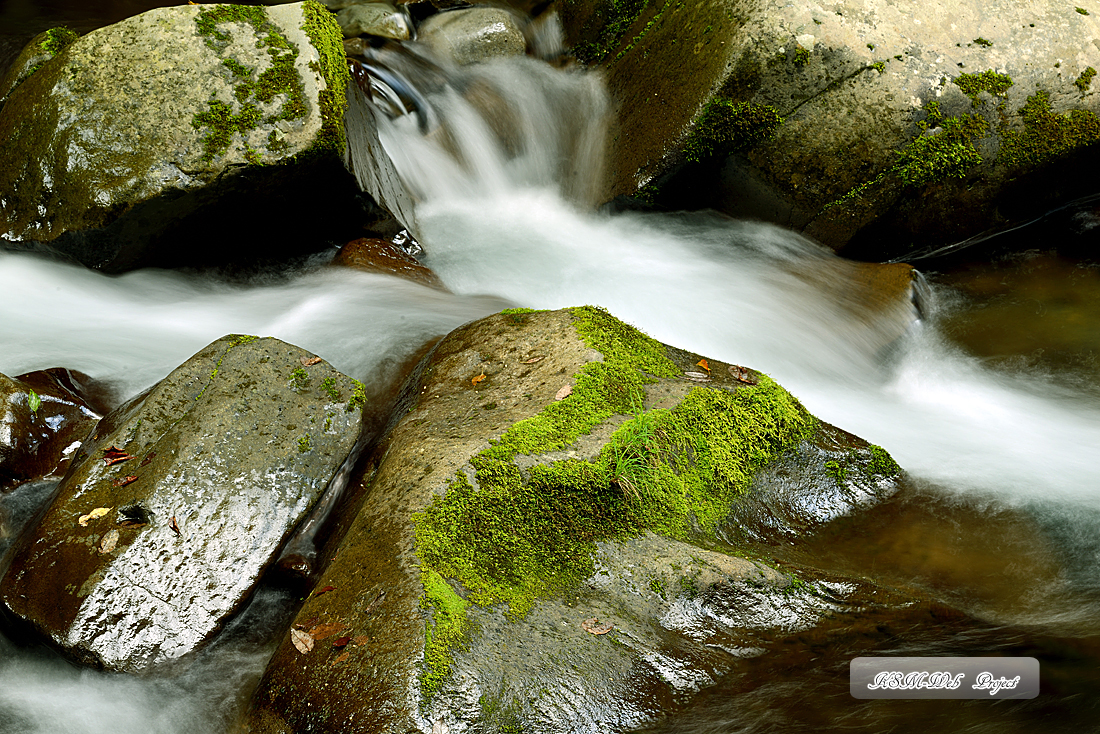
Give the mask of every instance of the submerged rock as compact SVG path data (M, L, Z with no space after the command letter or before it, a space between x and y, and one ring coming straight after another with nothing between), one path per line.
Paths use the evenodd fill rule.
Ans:
M880 260L926 245L962 239L1004 222L1036 216L1058 203L1092 191L1100 132L1100 100L1093 75L1100 66L1100 32L1092 19L1055 0L1021 4L1006 0L953 2L948 6L910 1L885 5L861 0L854 3L621 3L611 12L594 0L565 0L561 6L564 27L578 57L606 69L609 89L619 110L617 128L612 131L606 199L639 193L670 208L713 208L795 227L836 249ZM691 164L670 181L666 176L684 162Z
M411 36L411 29L408 18L391 4L382 2L371 2L352 5L341 10L336 17L345 39L365 35L379 36L399 40L408 40Z
M82 440L105 411L104 406L92 395L91 377L61 367L24 374L12 379L0 374L0 492L22 483L64 473Z
M113 670L138 671L196 650L240 607L297 524L307 516L358 441L362 416L363 386L303 350L274 339L223 337L199 352L157 385L107 416L84 445L46 513L13 550L0 589L5 610L28 623L71 658Z
M183 5L155 9L85 35L69 44L16 87L0 111L0 237L8 248L48 251L112 273L147 265L193 265L285 257L312 249L311 243L331 232L355 231L362 196L342 165L345 143L343 116L348 75L340 32L330 11L315 2L272 7Z
M390 431L358 489L366 498L316 585L261 680L246 726L252 732L313 731L627 731L667 714L699 691L800 629L853 629L898 604L912 602L868 584L775 567L736 552L724 543L754 475L779 461L793 461L814 478L835 484L831 455L815 449L838 432L810 416L797 400L763 374L662 345L594 307L551 312L514 309L462 327L445 338L413 373ZM865 477L856 487L864 505L893 494L901 473L893 462L874 464L875 451L854 437L847 438L846 468ZM826 496L838 515L853 508ZM857 608L867 617L858 621L843 613Z
M398 276L419 284L442 290L447 289L436 274L402 249L389 240L374 238L361 238L347 243L340 250L332 262L335 266L348 267L364 271Z
M418 28L417 39L429 47L438 57L460 65L478 62L497 57L523 55L526 49L526 41L521 28L512 14L500 8L476 7L442 12L425 19Z

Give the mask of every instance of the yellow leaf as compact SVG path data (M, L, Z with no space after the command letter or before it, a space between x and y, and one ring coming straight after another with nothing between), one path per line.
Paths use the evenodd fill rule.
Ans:
M100 507L92 510L92 511L85 515L80 516L78 521L80 526L87 526L88 521L102 517L108 513L113 508L105 507Z
M471 379L471 383L475 386L486 379L486 374L482 373L476 376Z

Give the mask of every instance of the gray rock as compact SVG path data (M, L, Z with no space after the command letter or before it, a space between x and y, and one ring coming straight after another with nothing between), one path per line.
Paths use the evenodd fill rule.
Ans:
M820 501L834 504L834 517L858 508L834 490L822 443L837 445L839 433L811 418L792 397L760 373L666 347L592 307L554 312L505 312L462 327L440 342L407 384L398 419L356 491L366 499L341 541L321 554L333 559L273 658L255 695L247 724L251 732L305 731L627 731L654 721L721 677L746 671L741 661L783 648L777 642L803 630L860 630L912 601L868 583L801 570L778 570L723 542L750 482L735 466L757 474L788 455L805 475L829 481ZM848 436L846 466L872 478L857 488L864 507L895 492L900 478L896 464L873 465L866 443Z
M160 8L92 32L74 41L15 88L0 111L0 238L9 247L50 250L104 270L118 271L142 265L191 263L263 240L263 251L256 247L248 254L274 256L304 223L313 200L350 204L358 193L346 174L337 178L345 145L343 127L347 71L339 31L331 14L318 4L300 3L271 8L197 5ZM242 217L240 211L263 202L266 216ZM224 236L217 239L203 233L215 222ZM308 219L315 233L328 220Z
M1100 95L1087 69L1100 67L1100 29L1093 18L1053 0L1022 4L1006 0L964 0L947 5L916 2L785 3L729 1L647 6L635 20L613 24L588 0L567 0L561 7L568 35L578 54L606 68L609 88L620 112L611 137L606 199L642 189L669 208L714 206L734 215L761 218L805 231L826 244L881 259L915 245L957 240L1004 222L1030 216L1072 196L1092 192L1095 161L1087 146L1100 140ZM706 160L672 181L661 178L691 156ZM993 93L974 90L965 74L981 74ZM1000 90L993 74L1008 76L1013 86ZM980 117L970 129L961 129L973 114Z
M297 524L307 516L357 442L362 418L362 385L320 362L303 366L313 355L272 338L224 337L205 348L155 386L105 418L85 445L46 513L14 549L2 585L2 603L8 611L29 623L71 658L113 670L139 671L197 650L240 607Z
M77 33L65 27L61 27L48 30L38 34L27 44L11 64L0 82L0 108L8 96L16 87L78 37Z
M371 35L407 41L411 35L411 28L407 16L390 3L378 2L351 5L337 13L337 20L345 38L351 38L364 35Z
M460 65L478 62L492 58L525 54L526 40L520 27L512 14L503 9L488 7L476 7L443 12L429 17L418 27L417 40L425 44L439 57Z

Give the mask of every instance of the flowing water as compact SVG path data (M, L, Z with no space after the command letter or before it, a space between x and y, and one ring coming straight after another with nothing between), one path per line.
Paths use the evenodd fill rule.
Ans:
M1096 722L1100 627L1100 402L1091 373L1079 363L996 359L951 340L959 322L979 309L962 291L932 284L919 322L907 298L880 298L863 286L866 268L837 259L789 230L710 214L599 214L589 206L607 107L598 78L524 59L489 63L460 73L424 67L400 54L376 59L415 84L429 109L391 119L380 115L382 141L414 195L424 259L452 291L444 293L390 277L324 267L325 254L286 272L232 282L215 275L148 270L112 277L57 263L0 252L0 372L11 375L57 365L82 370L128 397L157 380L207 343L227 333L269 334L314 351L348 374L373 384L398 378L397 368L431 339L458 325L513 304L543 309L595 303L668 343L772 374L821 418L885 447L913 477L912 494L852 525L839 524L789 552L789 557L928 591L982 622L961 628L920 626L874 644L877 654L1023 654L1040 656L1047 693L1035 702L857 702L847 696L847 661L869 649L859 641L806 640L807 658L764 654L747 675L715 685L655 732L782 731L845 728L861 731L922 731L930 726L946 731L1057 731ZM223 730L271 651L269 633L284 619L293 601L267 589L219 642L179 674L142 679L77 670L47 652L0 639L0 732L187 732ZM2 500L10 506L30 506L49 489L26 487ZM1070 308L1066 321L1090 317L1089 308ZM1097 334L1095 319L1081 339Z

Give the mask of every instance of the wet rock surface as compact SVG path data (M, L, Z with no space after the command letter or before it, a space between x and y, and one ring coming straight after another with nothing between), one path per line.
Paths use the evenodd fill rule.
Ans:
M91 379L87 375L61 368L25 373L13 379L0 374L0 490L9 489L24 482L64 473L84 437L106 411L104 404L95 394Z
M7 248L44 251L113 273L146 265L203 265L235 260L270 260L297 254L327 231L353 230L363 204L351 176L342 171L344 106L347 72L338 26L330 12L317 4L301 3L270 8L196 5L156 9L92 32L70 43L14 89L0 112L0 233Z
M526 49L526 41L522 31L514 16L509 12L499 8L478 7L441 12L424 20L418 28L418 40L428 46L439 57L460 65L478 62L497 57L523 55Z
M210 344L155 386L107 416L85 443L47 511L12 550L1 588L4 610L25 622L74 660L115 670L137 672L197 650L240 607L297 524L307 516L358 441L362 414L362 386L303 350L273 339L233 336Z
M685 478L707 463L719 463L728 441L707 444L717 423L736 423L779 453L761 463L751 493L772 491L760 501L770 508L789 502L799 518L812 495L831 511L808 515L820 524L891 495L900 473L892 461L875 472L867 443L811 419L761 374L661 345L591 308L551 312L508 311L460 328L445 338L411 376L392 429L359 482L364 502L267 669L255 695L246 726L250 731L488 731L519 727L533 732L626 731L657 719L798 631L864 625L848 614L864 614L869 624L912 600L863 582L738 556L715 530L741 521L737 506L752 499L738 491L683 515L660 513L671 489L699 499L689 485L661 472L669 456L656 447L645 461L669 484L654 487L625 467L624 437L651 416L659 444L690 459L676 465ZM616 405L587 432L556 442L548 437L506 460L499 454L526 426L539 433L539 419L591 399L588 375L619 375L628 384L601 383ZM801 496L787 498L763 478L774 463L773 475L798 470L814 479ZM670 416L686 413L695 400L714 400L712 413L696 414L709 427L674 435ZM837 491L827 462L840 455L869 477ZM617 334L589 343L588 318ZM472 545L449 546L445 526ZM746 400L751 420L724 400ZM750 521L754 507L746 503L740 512ZM645 351L644 366L629 361Z
M337 20L345 38L351 38L364 35L370 35L407 41L411 35L411 25L407 17L398 11L396 7L388 3L362 3L346 7L337 14Z
M374 238L360 238L344 245L331 263L336 266L348 267L364 271L398 276L419 284L442 290L446 290L441 280L432 271L391 241Z
M671 209L712 206L737 216L756 217L799 229L836 249L877 261L929 244L961 239L1007 221L1039 215L1055 204L1089 192L1100 133L1100 102L1089 70L1100 67L1100 29L1093 18L1061 3L964 2L947 6L923 4L722 2L693 4L644 2L637 17L601 11L598 3L570 0L561 5L567 35L578 55L607 69L609 89L620 110L610 149L610 173L605 199L638 191ZM685 161L696 161L670 180L664 175Z

